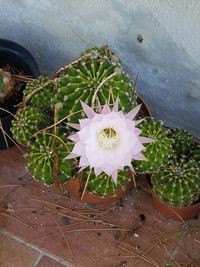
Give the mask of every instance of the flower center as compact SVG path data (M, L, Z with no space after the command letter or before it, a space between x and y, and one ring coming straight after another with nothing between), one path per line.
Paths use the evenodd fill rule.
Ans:
M98 135L98 142L103 149L110 150L114 149L119 143L119 135L115 129L111 128L105 128L99 132Z

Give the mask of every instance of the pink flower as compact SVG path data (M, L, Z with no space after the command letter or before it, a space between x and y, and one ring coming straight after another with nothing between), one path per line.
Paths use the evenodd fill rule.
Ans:
M112 177L114 182L117 183L117 176L118 170L123 170L127 165L133 172L132 163L131 165L132 160L147 160L141 153L144 148L143 143L148 143L154 141L153 139L142 137L139 136L141 132L136 126L140 121L133 121L140 108L140 105L135 108L125 115L120 111L118 111L118 100L114 104L112 111L107 104L103 108L100 113L96 113L94 110L84 103L81 103L84 111L88 118L79 120L79 124L71 124L72 127L78 129L78 132L69 137L69 139L75 142L73 150L66 158L68 159L78 157L80 157L79 166L82 170L88 167L93 168L96 176L103 172Z

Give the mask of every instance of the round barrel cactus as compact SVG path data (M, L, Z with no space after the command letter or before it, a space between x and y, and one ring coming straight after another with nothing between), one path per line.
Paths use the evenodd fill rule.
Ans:
M200 173L196 163L194 160L186 160L186 158L176 159L178 158L174 158L158 172L152 175L152 179L153 189L158 197L165 202L178 207L187 206L191 204L198 199L200 191Z
M31 139L36 132L45 127L51 122L50 118L44 114L41 110L28 106L23 108L22 108L16 116L16 120L13 120L11 129L14 139L20 144L28 146L31 142Z
M27 167L29 171L33 173L33 177L37 180L43 180L46 185L50 185L54 183L59 185L63 183L73 176L74 168L73 162L70 160L65 160L66 154L69 153L70 149L69 145L67 143L68 139L64 136L57 138L55 136L46 134L40 134L36 136L34 143L30 147L30 152L26 156L27 162Z
M175 129L169 129L168 134L169 138L173 139L173 147L174 153L176 157L180 157L183 155L187 155L187 156L191 154L191 148L193 147L193 143L194 143L193 139L190 133L187 131L183 129L178 129L179 128Z
M86 52L87 57L83 55L81 60L67 68L61 68L62 71L58 72L60 77L57 84L58 92L55 96L54 102L59 102L63 104L63 109L60 110L59 117L61 119L67 116L68 122L78 122L82 115L81 100L90 106L95 107L103 106L106 102L113 103L116 98L119 97L121 109L128 112L136 102L136 94L132 83L129 77L123 72L121 65L114 54L108 54L111 56L103 55L104 49L92 49Z
M24 91L24 98L25 98L31 94L32 92L33 94L32 96L31 95L28 105L43 111L44 112L50 114L52 114L52 109L51 102L56 92L56 87L53 82L47 77L38 77L40 78L36 79L29 83L28 82ZM33 90L39 90L35 93L33 93L35 91ZM41 87L41 91L40 89Z
M0 103L2 103L8 98L11 93L12 95L12 92L14 84L14 80L9 72L5 71L4 70L0 68Z
M138 127L142 132L141 134L142 136L151 138L155 140L154 142L146 144L144 144L145 148L143 154L146 158L148 160L140 161L135 161L133 162L133 166L138 173L152 173L157 171L162 166L166 164L169 160L173 152L172 146L173 142L171 138L169 138L167 134L167 130L165 129L164 128L162 123L154 120L153 118L149 117L148 117L144 119L144 120Z
M98 194L99 196L104 197L107 195L116 196L116 190L119 189L123 190L125 187L125 182L131 180L130 173L126 169L122 171L117 172L119 173L118 174L117 184L115 184L112 178L113 177L108 176L107 174L103 173L98 176L95 176L94 172L92 170L89 180L87 190L88 188L88 191L94 194ZM89 172L89 171L84 170L83 173L83 181L86 182Z

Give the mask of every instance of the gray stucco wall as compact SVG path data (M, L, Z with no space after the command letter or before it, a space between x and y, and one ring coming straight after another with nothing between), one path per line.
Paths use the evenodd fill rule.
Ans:
M52 73L59 67L73 60L86 48L107 43L120 57L125 67L133 78L139 73L137 90L150 108L154 117L164 120L165 125L182 127L191 131L196 135L200 136L200 19L200 1L194 0L94 0L0 0L0 38L5 38L18 42L32 52L38 62L43 73ZM138 42L137 37L139 33L144 38L142 43Z

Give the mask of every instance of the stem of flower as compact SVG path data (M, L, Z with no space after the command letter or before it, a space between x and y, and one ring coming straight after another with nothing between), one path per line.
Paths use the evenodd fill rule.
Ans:
M90 169L88 175L86 183L82 194L81 199L82 200L84 196L88 185L89 179L90 178L92 169Z

